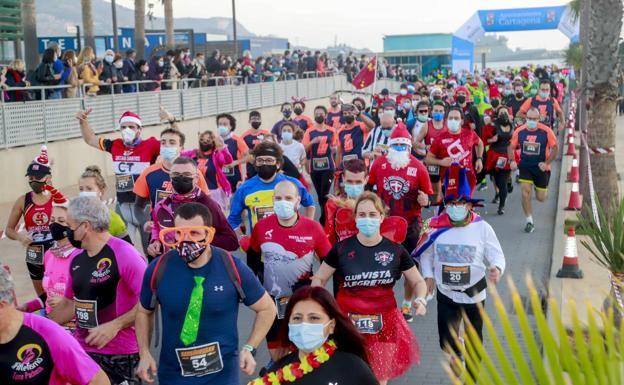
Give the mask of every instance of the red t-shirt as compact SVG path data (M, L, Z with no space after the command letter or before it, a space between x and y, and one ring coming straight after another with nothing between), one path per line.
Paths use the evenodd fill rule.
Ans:
M399 170L393 169L386 156L379 157L374 161L369 174L368 185L376 185L378 194L384 202L390 209L389 215L398 216L405 218L410 223L421 218L421 206L417 203L418 192L421 191L428 195L433 194L430 179L426 167L417 159L410 154L410 161L407 166Z
M448 131L441 133L432 144L429 150L437 159L443 159L447 157L451 157L454 163L459 163L460 166L472 171L472 159L473 147L478 145L479 141L479 137L474 131L467 129L461 129L459 134L453 134ZM443 169L441 170L439 175L444 175Z

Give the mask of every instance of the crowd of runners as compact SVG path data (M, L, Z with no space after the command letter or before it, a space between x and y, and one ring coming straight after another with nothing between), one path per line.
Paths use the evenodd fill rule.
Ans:
M332 94L327 105L309 105L303 98L281 104L282 120L266 123L259 111L250 111L247 123L223 113L216 117L217 129L199 133L199 148L189 148L175 117L163 109L160 116L167 126L158 138L145 136L140 116L129 110L118 119L119 138L109 139L97 136L89 124L90 109L76 114L85 144L110 154L116 179L112 187L101 168L84 163L84 172L76 177L81 193L71 198L54 186L52 177L68 162L80 162L69 154L52 166L45 146L25 170L31 190L17 197L6 226L7 237L21 243L36 296L26 303L16 303L14 279L7 268L0 268L0 384L133 384L146 383L239 385L241 372L258 377L248 384L384 384L403 375L420 361L420 345L407 324L436 305L439 346L449 358L452 351L461 356L461 339L457 340L464 314L481 336L483 324L479 307L486 300L486 286L497 283L505 270L505 257L494 230L475 209L486 204L472 194L490 187L498 215L504 215L508 195L518 183L525 219L518 221L518 231L534 232L531 202L533 190L538 201L546 200L552 161L557 157L557 132L564 127L563 103L567 72L551 66L432 76L401 85L398 95L384 89L374 95ZM236 327L240 302L256 313L249 334L240 336ZM103 200L108 189L116 190L116 206L110 209ZM270 362L255 362L257 349L269 349ZM403 278L404 298L397 303L393 287ZM153 343L158 344L160 356L154 357ZM21 220L27 231L17 232Z

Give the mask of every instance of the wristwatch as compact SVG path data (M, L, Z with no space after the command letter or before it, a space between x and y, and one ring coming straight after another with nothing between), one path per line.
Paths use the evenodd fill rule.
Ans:
M257 349L250 345L246 344L247 345L244 345L242 349L249 351L253 357L255 357L257 352Z

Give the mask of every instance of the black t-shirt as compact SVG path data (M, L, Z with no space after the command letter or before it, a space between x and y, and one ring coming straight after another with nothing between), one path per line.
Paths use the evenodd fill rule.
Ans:
M354 354L337 350L328 361L322 364L311 372L291 383L297 385L323 385L327 384L348 385L378 385L379 383L369 366L361 359ZM276 363L272 370L276 370L282 367L295 362L299 362L298 351L288 355Z
M22 325L17 334L11 341L5 344L0 344L0 384L39 384L43 385L48 383L54 368L54 363L46 340L34 330L29 327ZM67 338L72 338L68 333Z
M505 99L504 104L512 109L512 113L514 118L515 118L519 111L522 104L525 102L526 98L519 99L521 100L516 99L515 95L510 95Z

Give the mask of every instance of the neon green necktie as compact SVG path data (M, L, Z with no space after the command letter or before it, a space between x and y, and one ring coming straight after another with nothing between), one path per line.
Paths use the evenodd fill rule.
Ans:
M203 283L206 277L199 277L195 276L194 279L196 284L192 291L189 304L179 339L187 346L195 342L197 338L201 313L204 292Z

